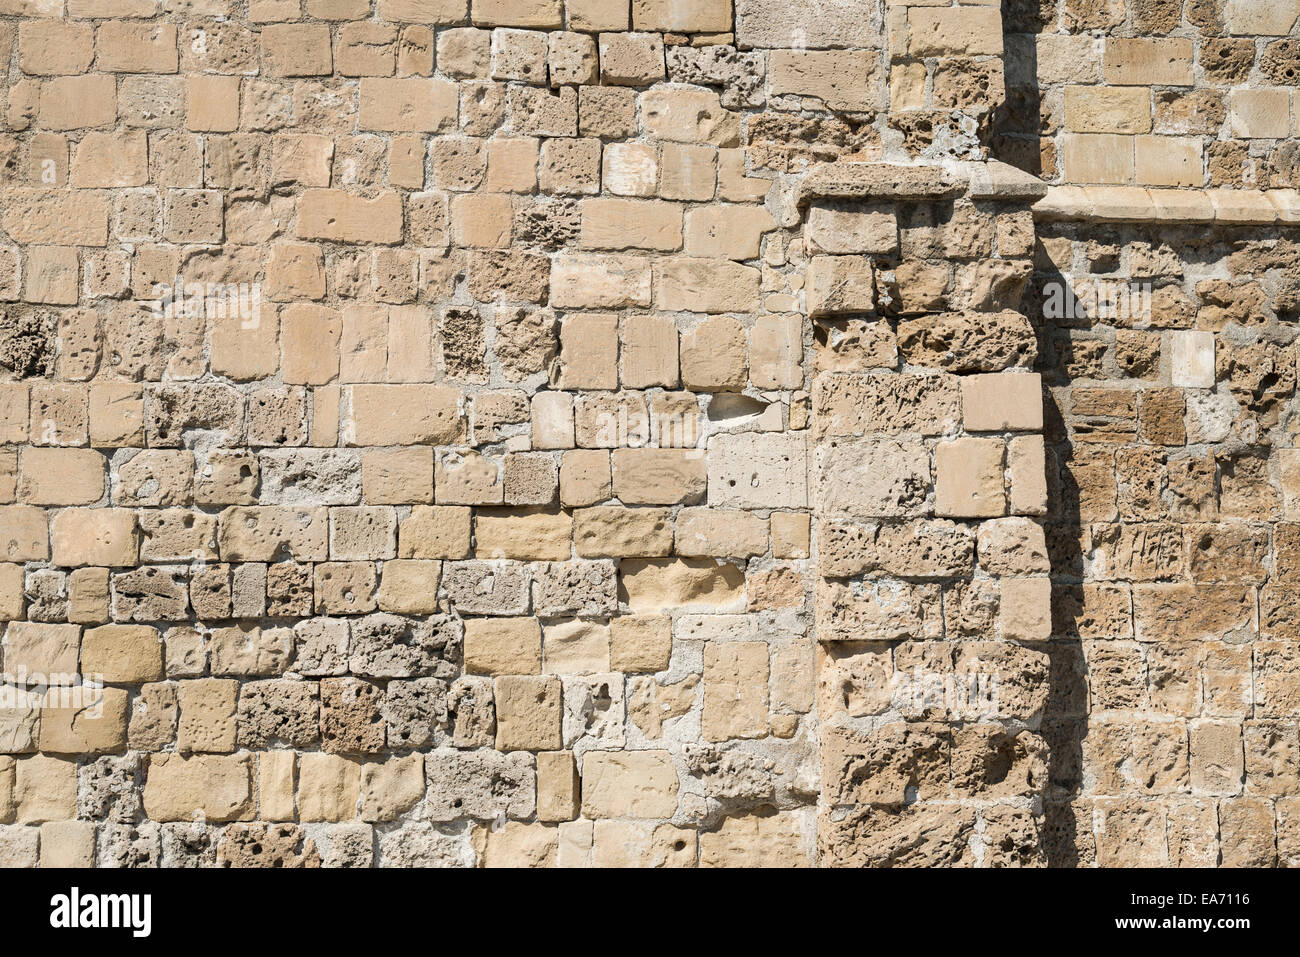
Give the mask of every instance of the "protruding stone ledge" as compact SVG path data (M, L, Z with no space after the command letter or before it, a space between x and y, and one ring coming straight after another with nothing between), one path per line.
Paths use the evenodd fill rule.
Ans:
M959 195L965 191L966 183L951 174L943 167L884 163L842 162L821 165L812 169L799 186L796 196L797 205L802 208L819 199L835 200L942 199Z
M959 164L969 183L969 194L972 199L1007 200L1032 200L1044 197L1051 187L1038 177L1001 161L991 160L985 162Z
M966 194L972 199L991 200L1034 200L1047 194L1049 186L1037 177L1000 161L991 160L987 162L955 162L938 165L911 165L875 162L842 162L821 165L810 171L800 185L796 197L798 206L802 208L817 200L942 200Z
M1123 186L1086 186L1064 185L1052 187L1033 208L1035 219L1046 220L1183 223L1187 224L1212 223L1240 225L1300 224L1300 193L1293 189L1260 190L1206 189L1163 189Z

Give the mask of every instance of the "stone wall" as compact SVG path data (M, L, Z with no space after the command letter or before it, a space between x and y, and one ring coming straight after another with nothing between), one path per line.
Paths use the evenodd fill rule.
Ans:
M1295 195L1279 170L1289 147L1289 24L1276 3L1085 5L779 0L0 0L0 559L0 864L121 866L714 866L1287 863L1295 858L1300 775L1287 586L1297 495L1292 431ZM1052 288L1098 280L1152 282L1150 312L1124 318L1046 309ZM1103 177L1068 158L1156 148L1197 153L1195 178ZM1238 152L1254 179L1218 175Z
M389 0L4 2L0 36L7 64L3 211L4 365L3 666L18 690L0 713L0 843L6 863L187 864L807 864L815 860L817 768L806 467L809 409L791 215L772 179L747 170L741 128L767 101L766 54L736 51L730 3ZM796 57L778 94L818 96L833 79ZM104 681L91 705L57 684Z
M1292 3L1134 3L1022 6L1008 16L1008 57L1022 66L1008 82L1007 129L992 150L1058 184L1036 208L1038 243L1026 305L1041 331L1039 368L1047 388L1049 512L1046 523L1054 586L1051 698L1042 730L1050 751L1045 855L1061 866L1274 866L1297 861L1296 795L1300 791L1293 683L1296 632L1292 627L1295 407L1294 69L1297 9ZM1146 300L1134 312L1093 292L1140 288ZM1069 287L1080 296L1063 314L1051 293Z
M1053 182L1169 187L1288 188L1297 185L1297 157L1292 97L1300 63L1294 25L1300 10L1292 0L1134 0L1111 2L1084 0L1014 0L1007 9L1007 99L995 152Z
M1063 864L1264 866L1295 863L1297 791L1295 673L1295 363L1293 283L1295 236L1283 229L1258 227L1209 231L1198 227L1052 222L1040 224L1039 281L1133 281L1153 284L1149 322L1119 314L1088 312L1046 325L1041 370L1048 389L1050 513L1047 522L1055 589L1052 718L1045 733L1051 749L1050 858Z

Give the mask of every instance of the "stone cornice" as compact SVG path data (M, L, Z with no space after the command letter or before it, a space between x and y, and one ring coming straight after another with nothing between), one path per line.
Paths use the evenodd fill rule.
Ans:
M845 162L825 164L814 168L805 176L796 193L797 206L804 207L817 200L943 200L966 194L973 199L998 200L1030 200L1042 198L1050 188L1039 178L1000 161L992 160L987 162L955 162L938 165L914 165L878 162Z
M965 191L966 184L942 167L871 162L841 162L821 165L812 169L799 185L796 195L797 206L804 207L818 199L866 201L906 199L941 199L957 196Z
M1085 186L1064 185L1050 187L1046 196L1033 206L1035 219L1083 221L1251 225L1300 224L1300 193L1293 189L1258 190L1210 189L1164 189L1127 186Z

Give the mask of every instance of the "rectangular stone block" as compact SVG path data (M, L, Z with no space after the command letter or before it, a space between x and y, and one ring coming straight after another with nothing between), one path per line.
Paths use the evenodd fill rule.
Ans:
M0 215L0 224L13 241L26 245L93 246L103 247L107 242L109 213L107 193L81 190L74 193L35 189L8 189L3 192L3 211Z
M1002 19L999 9L978 5L967 5L955 7L908 7L909 44L907 53L915 57L967 55L999 55L1003 52L1002 41Z
M161 680L164 676L163 647L161 636L155 628L142 626L107 625L88 629L82 637L81 654L81 669L86 676L101 676L103 681L114 683L138 683Z
M149 817L157 821L190 821L195 813L201 813L205 819L217 823L253 819L255 808L252 786L253 755L246 753L227 756L159 754L150 758L143 794L144 808Z
M774 50L769 55L768 79L770 92L773 96L798 98L806 107L840 111L867 111L879 107L879 97L875 75L875 55L870 51L838 51Z
M537 812L539 820L548 822L571 821L579 815L580 784L573 752L557 751L537 754L537 771L538 793Z
M997 373L966 376L961 378L963 424L967 431L1040 431L1043 427L1041 377L1036 373Z
M865 256L815 256L809 261L805 283L806 308L809 317L874 313L876 308L874 271L871 260Z
M769 732L768 705L769 651L765 642L710 642L705 645L703 679L704 693L701 731L706 740L714 741L765 736Z
M808 484L807 437L801 433L765 434L718 435L710 441L708 452L708 501L713 507L755 508L802 508L808 505Z
M297 231L300 238L345 242L380 244L391 244L401 242L403 221L401 200L398 194L391 192L382 192L369 199L339 190L307 190L299 198Z
M1065 91L1066 127L1070 132L1089 133L1146 133L1150 131L1152 111L1150 90L1144 87L1068 86Z
M107 508L74 508L60 511L55 515L51 527L52 559L56 564L71 567L82 565L91 565L112 567L135 566L138 557L139 537L135 513L129 509Z
M561 733L563 704L561 683L557 677L541 675L511 675L495 678L495 698L497 713L496 748L500 751L533 750L555 750L563 746Z
M1193 84L1194 47L1190 39L1182 38L1134 39L1107 37L1103 57L1103 80L1109 84L1148 86L1152 85L1189 86Z
M452 443L459 440L463 428L460 409L461 392L451 387L419 384L404 385L360 385L350 387L352 414L349 444L364 446L433 445Z
M611 458L614 494L627 505L691 504L702 500L706 492L707 470L704 454L697 450L655 449L614 449Z
M947 517L995 517L1005 514L1004 444L1001 440L965 438L937 445L935 453L935 514Z
M649 307L651 300L651 262L643 257L619 255L603 256L591 254L570 253L557 256L552 262L550 281L552 306L560 308L573 307L617 308L636 306Z
M434 133L454 128L458 113L458 95L456 85L448 80L413 77L392 78L366 77L361 80L359 121L361 129L388 132L417 132Z
M688 311L708 313L751 312L758 310L760 270L727 260L711 259L677 258L659 261L655 267L655 295L657 307L669 311Z
M679 782L668 751L589 751L584 755L582 765L582 811L584 817L596 819L610 817L671 818L677 810Z

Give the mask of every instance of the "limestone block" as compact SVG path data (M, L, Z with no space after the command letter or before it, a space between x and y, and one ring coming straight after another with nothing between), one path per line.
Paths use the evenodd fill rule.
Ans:
M425 755L428 813L432 821L452 821L467 817L482 820L490 820L502 815L515 820L531 817L536 809L536 775L533 755L524 752L504 753L493 751L459 751L439 749Z
M1005 514L1006 504L1003 469L1005 446L1001 440L968 438L940 444L935 450L935 509L937 515L952 517L995 517Z
M951 432L960 418L959 383L956 378L945 374L902 374L886 376L865 376L849 374L829 374L817 376L814 385L814 422L819 436L854 437L871 434L918 433L922 435L941 435ZM960 389L965 389L965 380L960 381Z
M813 256L809 263L805 280L807 313L811 316L828 316L861 313L873 313L876 308L875 276L871 260L863 256L821 256Z
M75 763L69 760L41 755L34 755L16 760L13 790L17 822L31 824L72 819L76 817L77 795L77 775Z
M665 556L671 554L673 545L673 526L671 512L663 508L629 508L617 506L574 509L574 546L578 556L591 558L608 557L615 558Z
M810 108L844 111L865 111L875 109L879 103L874 67L876 58L866 51L774 50L769 57L768 77L769 91L773 97L790 97Z
M527 574L517 565L502 563L494 576L492 563L465 563L446 566L444 578L445 589L454 602L459 602L461 607L481 613L510 614L512 608L525 611L528 603L526 591L527 585ZM545 517L539 519L540 524L552 529L551 534L558 534L556 530L562 525L567 531L567 519L563 516L551 516L551 522ZM510 549L491 544L490 538L485 541L484 554L500 559L503 552ZM482 582L488 587L482 592L473 591L474 584ZM556 546L551 545L542 550L550 550ZM532 552L535 545L524 549Z
M382 762L368 762L362 766L360 786L360 816L363 820L377 822L394 820L413 807L423 798L425 789L424 760L418 753L400 757L394 757Z
M707 465L704 454L698 450L652 449L614 449L611 458L611 465L614 494L627 505L656 505L689 504L702 500L707 488Z
M650 261L643 257L630 255L601 255L582 253L566 253L553 259L550 279L551 305L557 308L587 307L604 308L618 308L650 305L652 284Z
M1215 340L1212 333L1201 331L1175 331L1172 336L1172 380L1174 385L1190 388L1213 388L1215 381Z
M776 222L766 209L759 206L737 205L717 205L689 210L686 218L685 249L687 255L704 258L723 258L742 261L758 258L763 235L776 228Z
M723 108L717 93L685 89L656 88L640 94L642 122L647 133L661 140L683 143L704 143L721 147L739 146L739 115ZM605 56L602 48L601 56L603 72Z
M622 672L657 672L668 668L672 649L671 619L665 616L647 615L627 615L613 619L610 624L610 667Z
M235 506L222 511L219 522L218 537L220 551L224 558L236 561L270 561L287 554L299 561L324 560L328 553L328 514L325 508L263 507L248 508Z
M239 744L245 748L263 750L277 745L303 749L314 746L320 737L319 689L315 682L273 679L247 682L240 687L237 719Z
M565 453L562 459L559 476L561 503L566 507L580 508L607 500L612 496L612 480L609 453L602 450L573 450ZM575 525L575 546L578 541L578 527ZM575 513L575 523L579 517Z
M655 612L691 607L725 607L741 599L744 593L744 574L732 564L704 560L689 560L637 559L622 561L620 568L620 588L633 612Z
M465 621L464 653L466 670L475 674L535 674L541 672L542 654L542 631L536 618L502 618L494 619L470 618Z
M354 819L357 815L360 790L361 764L355 759L333 754L310 752L299 755L298 788L297 800L300 821L309 822L336 822Z
M975 5L951 8L937 8L919 7L908 9L909 42L908 53L914 57L943 56L958 54L977 55L981 54L998 55L1002 54L1002 31L1000 10Z
M524 823L508 821L500 829L486 831L482 863L486 868L497 868L554 867L558 853L558 830L539 823Z
M591 751L584 756L581 769L583 782L582 805L583 816L590 818L621 817L654 818L672 817L677 810L679 782L667 751L637 751L615 752Z
M899 323L899 349L910 363L931 367L942 368L954 373L991 372L1031 365L1037 353L1036 340L1027 318L1017 313L1006 311L990 313L944 313Z
M727 259L682 257L658 261L655 266L655 299L659 308L669 311L690 311L707 313L746 312L758 311L760 270Z
M398 537L398 553L401 558L435 559L440 558L455 559L468 558L470 551L471 509L453 506L426 506L418 505L413 507L408 517L399 522Z
M764 737L769 733L768 704L769 653L765 642L709 642L704 649L704 699L701 728L706 741L721 741L736 738Z
M404 559L394 559L384 562L376 600L380 610L400 614L432 614L438 610L437 595L442 566L435 561Z
M106 625L100 627L87 629L82 637L81 654L81 671L88 675L100 675L106 682L131 684L161 680L164 676L163 651L162 641L157 629L151 627L122 625Z
M150 761L144 788L143 800L146 813L155 821L189 821L199 812L209 821L220 823L253 819L254 804L251 776L253 760L252 755L245 753L227 756L207 755L184 756L164 754L154 755Z
M134 513L127 509L66 509L55 515L51 529L52 557L56 564L67 566L86 565L111 566L131 566L136 563L138 551L138 533Z
M1240 793L1244 774L1241 724L1229 721L1198 721L1190 727L1191 783L1194 790L1198 793L1228 795Z
M968 432L1009 430L1040 431L1043 425L1040 376L1036 373L1022 374L1003 373L965 376L961 379L963 423Z
M1194 52L1192 41L1184 38L1154 38L1132 39L1108 38L1103 53L1103 78L1105 82L1117 85L1191 85L1193 81L1192 71Z
M81 627L74 625L46 624L18 621L12 621L7 624L3 638L4 664L8 674L27 673L29 682L35 673L50 679L57 674L63 676L59 683L69 683L78 672Z
M808 505L807 475L808 469L806 436L796 433L765 435L743 434L717 436L711 440L708 453L708 487L710 504L717 507L760 508L800 508Z
M375 385L354 385L350 390L352 417L350 444L363 446L428 445L448 444L457 441L462 431L460 391L450 387L418 384L402 385Z
M447 659L458 651L463 636L459 620L443 614L413 620L381 612L352 620L349 667L354 674L376 678L401 678L427 676L449 678L453 673Z
M612 617L617 604L616 589L616 571L614 563L606 560L547 563L536 567L535 613L543 617Z
M818 499L820 509L827 514L867 517L916 516L923 514L929 505L933 483L929 448L919 438L847 440L818 446L814 466L819 480Z
M497 713L496 748L500 751L533 750L554 750L561 747L562 695L561 684L557 678L539 675L509 675L495 678L495 697Z
M573 753L565 751L542 752L537 755L537 783L538 789L537 812L539 820L547 822L571 821L579 815L580 783Z
M1030 641L1045 640L1051 636L1051 582L1045 577L1006 578L1001 581L1000 622L1003 637L1010 640L1025 640Z
M610 668L610 626L598 623L575 619L544 625L542 642L543 658L543 670L548 673L569 675L608 672Z
M231 753L236 747L238 720L236 715L238 692L238 683L232 680L214 678L179 682L177 689L178 704L180 710L177 747L182 752L202 752Z
M700 833L700 867L807 867L811 865L804 829L797 814L781 813L768 817L752 815L726 817L718 831Z
M739 45L745 48L785 48L801 45L809 49L832 47L869 47L878 41L881 27L876 11L866 11L852 4L826 4L811 0L795 0L788 2L773 0L738 0L736 7L736 32Z
M876 205L834 205L820 201L809 209L805 232L812 252L838 255L851 254L867 254L888 255L894 253L898 246L898 228L893 208Z
M662 35L652 33L602 33L599 37L599 53L601 84L612 85L639 86L652 84L665 78L666 73Z
M942 628L939 587L932 585L920 585L887 580L881 582L869 581L859 585L828 581L818 585L816 601L820 641L886 641L938 637Z

